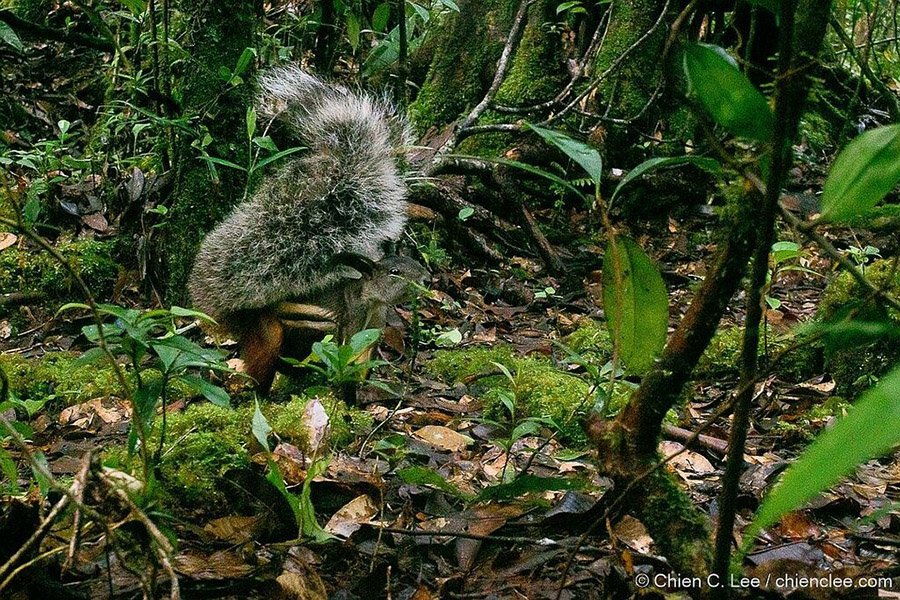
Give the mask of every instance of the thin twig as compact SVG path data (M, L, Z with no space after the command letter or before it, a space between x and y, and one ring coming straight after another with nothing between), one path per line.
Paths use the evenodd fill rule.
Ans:
M499 60L496 72L490 87L482 99L470 112L456 128L453 133L436 152L434 160L456 147L460 139L460 134L472 125L490 105L503 82L508 68L510 59L520 40L529 7L533 4L536 0L523 0L520 4Z

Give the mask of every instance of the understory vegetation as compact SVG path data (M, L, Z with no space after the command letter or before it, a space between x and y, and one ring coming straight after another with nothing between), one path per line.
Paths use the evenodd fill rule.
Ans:
M0 598L633 598L838 598L900 591L900 59L897 0L849 1L368 0L171 2L167 0L0 0ZM232 306L249 324L230 328L197 309L187 288L205 234L281 175L315 155L259 101L259 75L286 63L320 78L287 113L302 120L326 100L369 91L399 114L386 119L406 189L408 225L388 251L410 260L409 294L362 296L382 257L329 255L320 262L354 284L286 297L277 306ZM272 390L249 377L248 341L276 338L278 348L304 350L281 358ZM329 192L338 228L369 227L336 187ZM313 221L284 240L265 239L273 253L299 239L328 242L333 230ZM362 331L341 331L343 309L364 314ZM331 140L364 156L364 134ZM248 333L265 310L278 327ZM368 305L396 301L384 318ZM289 182L298 196L319 182ZM255 275L240 269L223 288Z

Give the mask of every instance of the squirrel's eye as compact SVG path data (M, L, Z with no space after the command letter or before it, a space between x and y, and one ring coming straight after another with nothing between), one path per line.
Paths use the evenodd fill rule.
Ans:
M393 275L399 275L400 273L400 269L395 267L391 269L390 270L390 274Z

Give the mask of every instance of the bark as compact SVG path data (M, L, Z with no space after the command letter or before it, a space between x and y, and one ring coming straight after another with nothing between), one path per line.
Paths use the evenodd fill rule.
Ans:
M184 71L184 79L176 88L184 90L183 108L188 115L199 115L198 125L206 126L213 140L207 149L210 155L224 158L238 164L247 164L245 115L250 96L249 86L243 85L229 89L218 73L222 67L233 69L245 48L252 47L258 22L257 3L237 0L203 0L182 3L182 9L188 17L187 55L191 58ZM234 204L242 198L247 181L244 173L218 165L219 182L213 182L206 164L197 158L197 150L191 147L192 139L184 138L179 141L176 186L166 223L166 231L157 248L163 270L162 277L166 302L176 304L187 302L187 282L195 254L205 233L226 215ZM244 73L243 77L246 82L253 73Z

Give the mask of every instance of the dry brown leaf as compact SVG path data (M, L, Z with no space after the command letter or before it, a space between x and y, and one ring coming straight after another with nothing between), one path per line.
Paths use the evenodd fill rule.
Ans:
M245 516L233 515L212 520L204 526L204 530L220 540L235 544L242 544L251 541L255 536L256 531L260 521L259 516Z
M369 522L378 512L378 508L373 500L367 495L360 495L346 504L333 515L324 528L329 533L342 538L349 538L365 524Z
M472 440L468 437L446 427L430 425L421 428L414 433L415 436L438 449L453 452L458 452L463 450Z
M0 250L5 249L15 244L18 239L16 235L12 233L6 232L0 232Z

